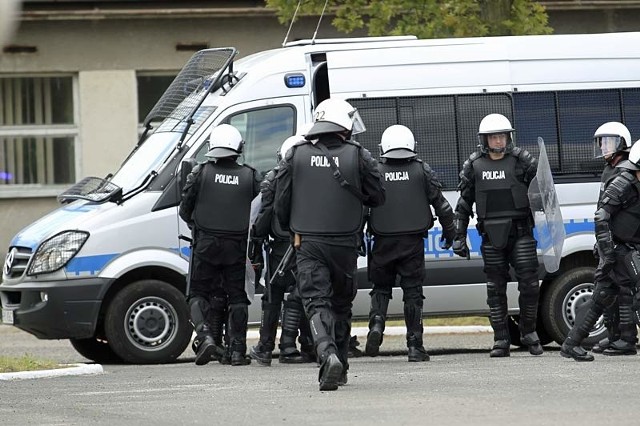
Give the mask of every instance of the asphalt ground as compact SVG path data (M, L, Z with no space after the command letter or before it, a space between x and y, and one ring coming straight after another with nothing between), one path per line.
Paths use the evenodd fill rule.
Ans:
M544 355L536 357L514 347L510 358L492 360L488 355L492 339L490 333L426 335L425 342L433 358L427 363L407 363L403 336L385 336L381 356L352 358L348 384L333 392L318 392L317 368L314 364L282 365L275 360L270 368L252 365L241 367L224 366L214 362L204 366L195 366L189 348L176 363L161 365L104 365L104 374L0 382L0 424L35 424L51 425L122 424L234 424L264 425L277 424L344 424L357 425L384 424L475 425L556 425L560 424L599 425L637 425L640 414L636 396L640 388L640 356L610 357L598 355L593 363L579 363L559 357L558 345L548 346ZM40 341L9 326L0 328L0 354L8 355L28 354L67 363L83 362L67 341Z

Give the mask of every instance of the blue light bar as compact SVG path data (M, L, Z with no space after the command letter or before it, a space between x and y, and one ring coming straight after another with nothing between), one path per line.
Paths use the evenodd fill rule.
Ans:
M293 74L286 74L284 78L285 83L286 87L291 88L299 88L304 87L305 83L306 83L304 74L295 73Z

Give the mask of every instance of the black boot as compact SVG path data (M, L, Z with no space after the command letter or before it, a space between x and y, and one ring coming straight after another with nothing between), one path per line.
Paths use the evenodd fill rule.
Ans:
M216 345L224 349L225 348L224 333L226 321L228 316L227 301L227 297L214 297L211 302L211 308L209 312L209 323L212 336ZM223 356L216 356L215 359L220 362Z
M193 343L192 347L196 354L195 365L204 365L211 361L212 357L220 356L225 350L216 344L214 340L209 327L205 320L208 316L210 307L208 302L203 297L194 297L189 299L190 314L196 333L196 338Z
M422 335L418 336L412 335L407 335L408 357L408 362L422 362L429 361L430 357L423 345L422 339Z
M633 343L625 341L621 339L611 343L609 347L603 351L603 355L615 356L624 355L637 355L637 350L635 342Z
M365 346L365 355L374 357L378 355L380 347L382 343L389 301L391 298L391 292L382 290L374 284L374 289L369 293L371 297L371 301L369 317L369 332L367 336L367 340Z
M597 353L602 353L610 347L611 343L620 339L619 320L620 322L619 313L619 306L617 298L615 303L605 309L603 313L604 320L604 324L607 330L607 337L601 340L592 347L592 352Z
M566 358L571 358L577 361L582 362L590 362L594 360L594 357L579 345L579 342L575 340L571 337L567 337L561 346L560 355Z
M246 342L248 311L248 306L244 303L229 304L229 317L228 322L231 353L231 365L234 366L246 365L250 363L250 359L246 355Z
M510 357L510 340L495 340L491 351L490 352L490 357L494 358L505 357Z
M530 354L538 356L543 354L544 351L538 336L535 331L522 336L521 337L521 343L528 347Z
M257 361L259 365L266 366L270 366L272 359L272 352L275 346L275 340L280 313L279 306L274 306L264 303L263 304L260 331L260 339L258 345L252 347L249 354L251 359L253 359Z
M327 309L319 309L309 318L311 330L316 351L316 355L321 365L325 362L329 354L337 354L337 348L335 340L335 320L332 312Z
M510 336L507 323L507 317L506 282L496 280L495 282L491 281L487 282L487 302L490 312L490 323L494 331L494 344L490 353L490 357L510 357Z
M619 327L621 338L611 343L609 348L603 351L603 355L637 355L636 345L637 339L637 331L632 304L633 304L633 296L630 290L626 288L621 288L618 299L620 320Z
M341 377L346 385L347 372L349 368L349 364L348 360L351 346L351 315L350 313L345 316L340 317L336 320L335 327L335 341L337 349L337 355L343 367Z
M594 345L591 350L592 352L600 354L610 347L611 343L610 339L608 337L601 340Z
M296 347L296 339L298 336L298 332L304 313L302 306L298 305L298 304L287 301L283 312L282 329L279 347L280 351L279 360L280 363L288 363L293 364L302 363L306 361Z
M423 329L422 318L423 298L420 286L419 291L412 293L405 289L404 315L407 333L406 335L408 352L408 362L420 362L429 361L430 358L426 350L423 346Z
M320 368L319 379L319 391L332 391L338 389L340 379L341 379L343 371L343 366L335 353L329 353L323 362Z
M383 340L383 334L385 327L385 323L382 317L378 315L374 315L369 322L369 331L367 337L365 348L365 354L368 356L374 357L378 355L381 344Z
M575 323L561 347L560 354L564 357L573 359L582 362L589 362L594 360L593 356L581 347L582 341L587 337L603 311L602 305L595 303L592 299L585 303L586 314L577 318Z

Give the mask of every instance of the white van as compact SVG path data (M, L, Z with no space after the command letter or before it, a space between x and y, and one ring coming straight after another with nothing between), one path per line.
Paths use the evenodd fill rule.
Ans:
M188 345L192 332L185 300L189 247L178 235L190 233L178 216L180 166L184 160L204 161L208 131L217 124L230 123L240 129L247 143L242 159L264 173L275 165L278 145L311 118L313 107L328 96L346 99L357 108L369 129L357 139L376 156L380 135L391 124L406 124L416 135L418 153L438 174L451 204L456 206L458 175L463 162L476 148L478 123L489 112L507 115L516 128L516 144L538 155L537 136L544 137L561 205L567 233L560 270L549 275L541 267L540 336L544 343L563 340L573 322L577 307L589 298L593 285L593 217L603 163L592 158L592 134L605 121L622 121L634 135L640 134L640 33L534 36L427 40L403 37L298 41L279 49L258 53L236 61L234 48L211 49L195 53L146 120L148 131L113 177L85 179L60 196L63 206L23 230L12 240L4 266L0 294L3 320L44 339L68 339L83 356L99 361L118 359L141 364L174 360ZM488 315L485 280L474 223L470 223L471 260L462 259L436 245L441 231L437 222L425 240L425 315ZM366 258L359 258L359 291L354 306L354 319L368 317L370 284L366 278ZM509 283L509 307L517 344L517 292L515 283ZM389 308L390 316L402 317L402 297L396 292ZM260 322L259 293L250 308L250 322ZM589 340L596 340L604 330L600 323ZM153 130L150 123L161 120Z

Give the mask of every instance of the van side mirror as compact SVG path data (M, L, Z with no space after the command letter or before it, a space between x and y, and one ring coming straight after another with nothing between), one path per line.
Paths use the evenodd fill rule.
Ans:
M197 161L193 158L182 161L178 177L178 189L180 194L181 194L187 181L187 177L191 172L197 163Z

